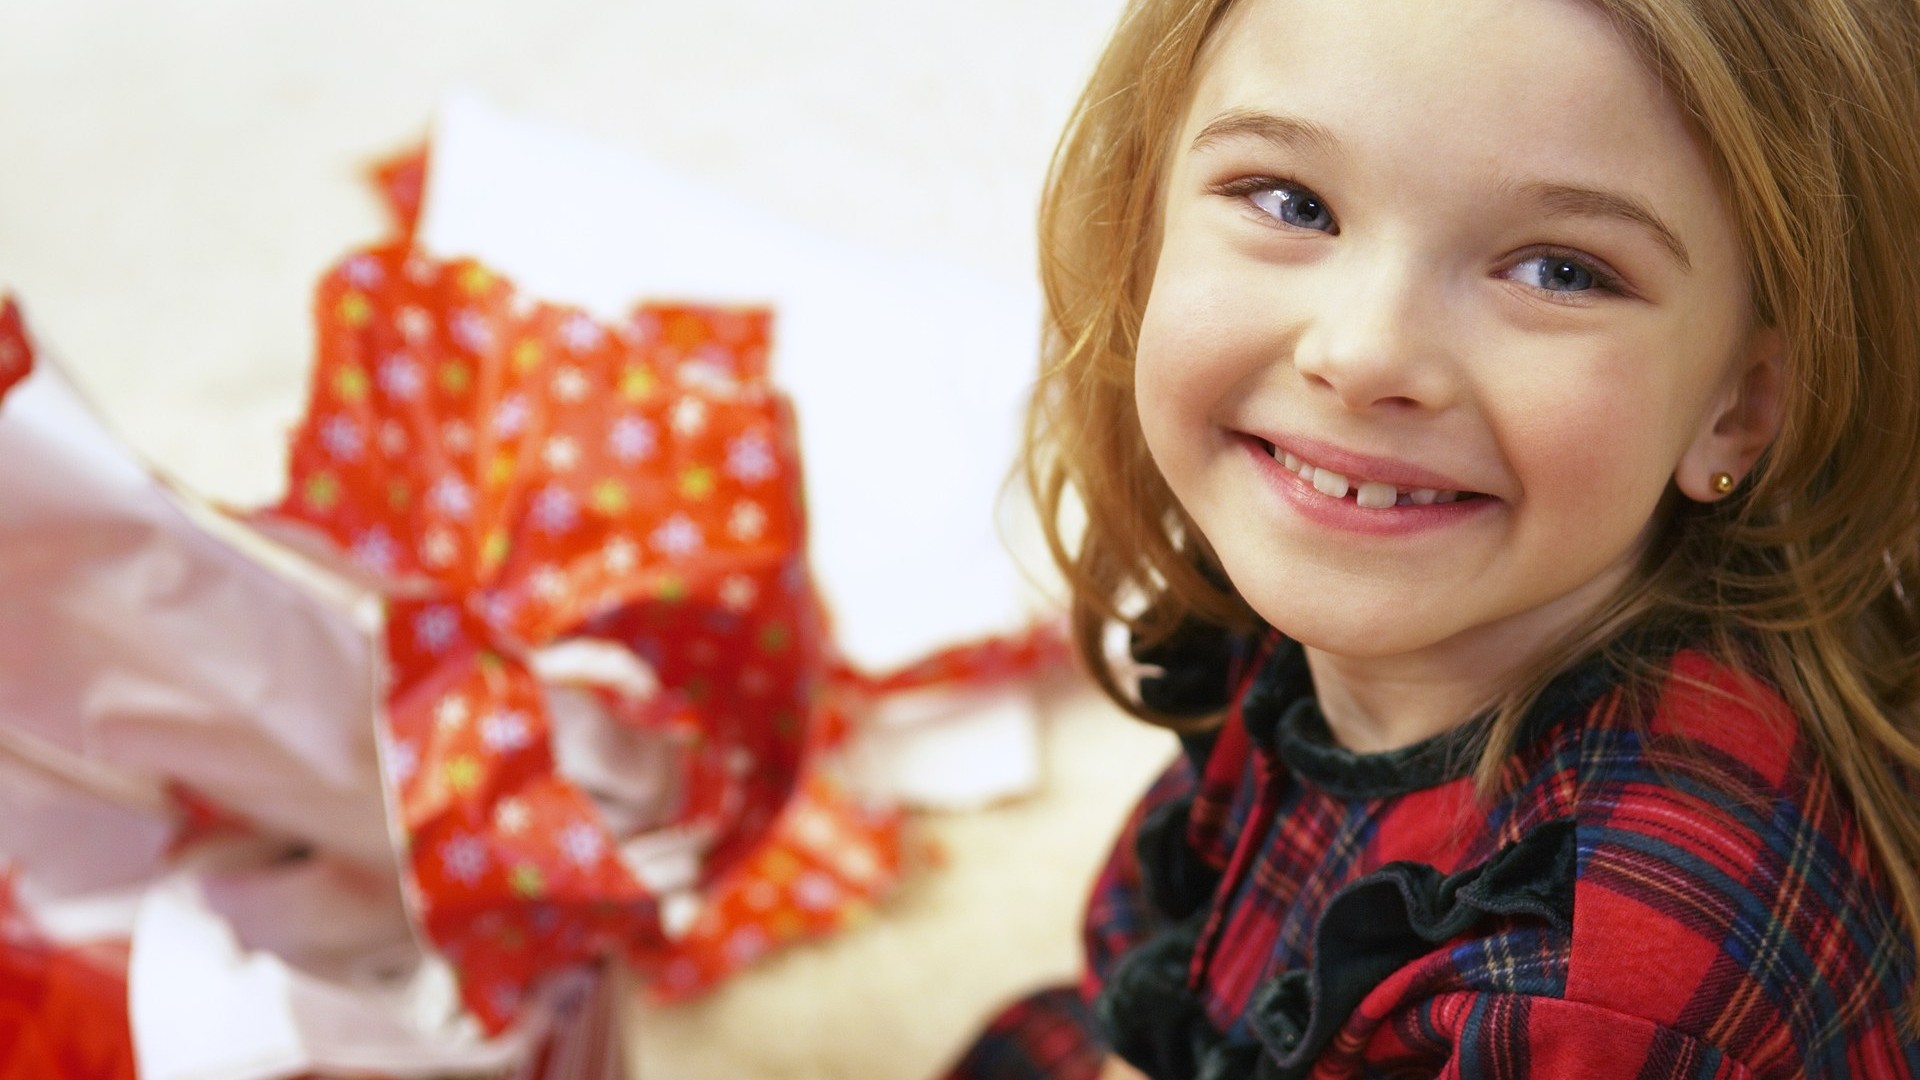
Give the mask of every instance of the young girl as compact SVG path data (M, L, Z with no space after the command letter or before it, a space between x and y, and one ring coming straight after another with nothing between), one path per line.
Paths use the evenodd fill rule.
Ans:
M1920 918L1920 807L1912 793L1920 667L1920 4L1883 0L1133 0L1060 148L1041 216L1052 338L1031 425L1030 469L1070 584L1078 642L1103 688L1131 711L1182 730L1186 755L1146 797L1094 891L1084 993L1047 993L1006 1014L959 1068L958 1076L1343 1077L1901 1077L1920 1074L1913 945ZM1101 647L1114 626L1130 631L1143 676L1136 690ZM1085 506L1084 530L1061 525L1070 494Z

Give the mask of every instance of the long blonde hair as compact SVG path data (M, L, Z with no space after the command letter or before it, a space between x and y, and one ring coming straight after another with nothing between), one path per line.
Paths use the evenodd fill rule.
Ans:
M1753 666L1783 693L1851 801L1912 938L1920 936L1920 808L1911 783L1920 762L1920 345L1920 13L1913 0L1596 0L1664 81L1709 144L1749 257L1755 309L1787 342L1786 411L1781 432L1739 495L1709 507L1670 499L1659 542L1651 545L1636 579L1575 633L1542 656L1494 704L1476 774L1483 795L1494 790L1526 709L1557 670L1620 639L1623 631L1669 619L1705 620L1726 663ZM1054 155L1040 214L1041 268L1049 315L1044 368L1028 415L1026 474L1069 587L1075 641L1103 691L1135 715L1178 726L1141 705L1102 646L1108 628L1119 624L1149 643L1195 621L1242 633L1259 627L1149 459L1133 400L1133 353L1158 247L1159 183L1207 35L1233 0L1132 0Z

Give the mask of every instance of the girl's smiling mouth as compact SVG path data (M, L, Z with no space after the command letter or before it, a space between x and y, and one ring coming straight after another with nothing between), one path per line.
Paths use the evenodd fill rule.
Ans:
M1388 519L1420 518L1435 524L1500 502L1486 493L1473 491L1443 476L1400 462L1357 455L1310 440L1289 438L1284 444L1246 433L1234 433L1263 468L1302 509L1334 511L1337 516L1328 523L1350 527L1389 523Z

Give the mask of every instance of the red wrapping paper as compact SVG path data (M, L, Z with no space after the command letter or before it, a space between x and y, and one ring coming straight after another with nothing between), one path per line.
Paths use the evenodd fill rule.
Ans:
M506 1024L539 974L613 950L647 953L665 948L654 900L618 859L616 845L587 796L555 772L546 707L528 660L542 646L580 636L619 643L647 661L667 691L628 718L677 739L685 797L665 825L708 828L716 838L703 863L711 879L757 844L793 788L825 662L823 622L805 570L800 479L790 408L766 383L767 313L681 306L643 308L627 326L607 327L578 312L526 301L474 262L434 263L397 244L350 258L319 287L319 350L309 414L294 436L289 496L276 512L315 527L387 585L390 677L384 756L406 836L411 901L431 938L461 973L465 998L492 1030Z
M0 1080L134 1080L135 1064L127 1012L124 955L105 950L62 949L49 943L28 926L15 907L11 876L0 869L0 1049Z
M18 304L11 295L0 296L0 400L4 399L8 391L15 385L26 378L32 369L34 353L31 341L26 332Z

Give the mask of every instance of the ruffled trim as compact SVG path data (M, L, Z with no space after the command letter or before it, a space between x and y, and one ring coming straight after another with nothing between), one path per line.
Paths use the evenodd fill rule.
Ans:
M1142 874L1142 888L1148 903L1156 912L1169 919L1184 918L1205 906L1212 897L1221 879L1220 871L1204 860L1188 841L1187 833L1194 797L1188 797L1161 805L1149 812L1140 825L1135 840L1136 858Z
M1212 1027L1188 980L1193 955L1206 922L1207 910L1199 910L1123 957L1113 968L1095 1005L1095 1016L1114 1051L1151 1077L1208 1080L1293 1080L1307 1075L1317 1057L1367 994L1394 971L1484 923L1511 920L1541 921L1559 930L1571 932L1576 865L1575 829L1572 821L1557 821L1538 827L1478 865L1446 877L1429 865L1407 861L1392 863L1343 887L1331 900L1316 929L1311 965L1282 973L1264 983L1251 1002L1247 1026L1256 1041L1229 1041Z
M1200 1061L1212 1056L1220 1041L1187 984L1188 968L1207 920L1203 909L1149 939L1122 956L1110 970L1093 1004L1095 1020L1104 1039L1114 1052L1152 1078L1198 1077Z

